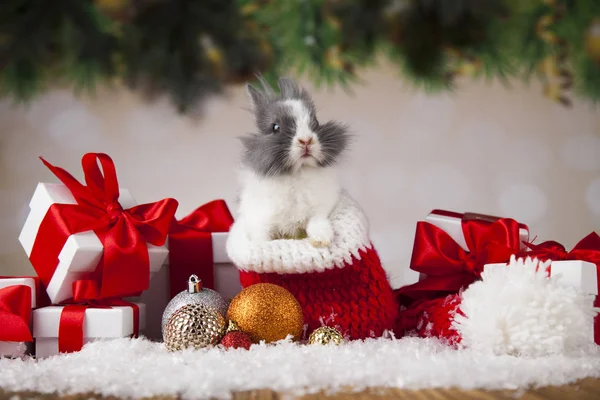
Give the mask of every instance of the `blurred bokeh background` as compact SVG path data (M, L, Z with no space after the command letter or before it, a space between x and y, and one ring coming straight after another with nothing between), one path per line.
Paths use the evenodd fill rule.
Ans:
M513 1L308 1L301 2L263 1L214 2L177 0L57 2L43 13L27 13L27 0L11 0L0 6L0 84L6 96L0 103L0 275L21 275L34 273L17 239L37 181L57 182L38 159L38 155L82 178L80 159L85 152L107 152L115 161L121 186L129 189L140 204L172 196L180 202L178 218L216 197L226 199L235 215L238 185L235 177L241 149L237 136L255 129L243 85L257 69L271 78L284 70L313 92L320 120L336 119L348 124L356 138L340 169L345 188L362 204L370 220L372 237L395 287L415 279L408 267L416 222L434 208L469 211L512 217L529 225L536 240L554 239L570 247L600 224L600 111L594 102L600 99L600 15L597 2ZM72 38L59 46L50 40L73 4L101 7L89 24L75 24L55 37ZM504 2L520 13L511 19L492 18L494 10L474 6L483 3L494 6ZM260 29L276 17L278 22L263 36ZM509 51L525 46L514 61ZM244 19L249 25L237 28L235 17ZM61 68L45 69L56 59ZM118 37L130 38L118 48ZM467 27L478 28L466 35L461 34ZM377 57L383 48L390 57ZM93 95L81 87L95 87ZM302 66L310 72L297 75ZM330 83L316 87L317 80ZM385 8L385 18L376 14Z

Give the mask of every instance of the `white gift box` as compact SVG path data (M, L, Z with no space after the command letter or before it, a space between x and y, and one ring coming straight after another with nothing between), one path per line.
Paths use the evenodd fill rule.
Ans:
M575 260L565 260L563 261L552 261L549 267L549 275L552 277L559 277L561 283L578 288L584 293L598 296L599 292L597 274L597 268L595 264L590 262ZM491 263L484 266L484 273L486 269L506 266L506 263Z
M462 216L466 214L457 213L441 210L433 210L425 219L425 221L430 223L445 231L464 251L469 251L466 242L462 228ZM519 232L521 244L521 249L525 249L524 241L529 241L529 232L525 225L520 224ZM469 213L468 215L471 215L475 218L480 217L487 220L499 218L478 214Z
M111 308L90 308L86 310L83 328L83 345L92 341L128 337L134 333L134 313L132 307L126 306L115 306ZM63 306L48 306L33 311L33 336L35 340L35 348L36 358L44 358L58 354L58 336L60 319ZM135 303L139 308L139 329L140 333L145 327L145 305L141 303Z
M96 234L92 231L70 235L58 256L59 262L50 282L46 283L46 290L53 305L72 298L72 284L87 274L94 271L100 260L103 253L103 246ZM45 216L52 204L76 204L76 201L67 187L62 184L39 183L30 202L30 212L22 229L19 239L28 257L30 256L34 245L39 228ZM148 244L150 272L159 272L168 254L167 246L155 246ZM119 202L125 210L138 204L127 189L119 189L120 193Z
M164 267L155 273L151 281L149 290L145 291L140 297L136 299L146 304L147 308L146 319L146 327L145 334L149 339L162 340L162 335L161 326L163 312L170 299L169 259L167 256ZM241 286L239 278L239 272L233 264L227 254L225 246L229 233L227 232L216 232L211 234L213 253L215 290L219 292L225 299L231 299L241 291ZM187 287L187 282L182 282L182 291Z
M9 358L20 357L30 353L32 349L32 343L22 342L12 342L0 341L0 356L9 357ZM30 287L31 291L31 305L32 309L36 307L37 300L36 297L36 283L34 278L26 277L12 277L8 278L0 278L0 289L6 288L11 286L22 285ZM30 330L31 328L31 320L30 322ZM0 325L1 327L1 320Z

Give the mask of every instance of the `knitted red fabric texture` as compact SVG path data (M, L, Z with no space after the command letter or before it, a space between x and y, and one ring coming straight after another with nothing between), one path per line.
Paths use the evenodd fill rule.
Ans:
M385 272L382 266L376 250L372 248L360 252L360 260L352 256L352 263L340 268L336 268L322 272L294 274L261 273L240 271L240 278L243 288L258 283L272 283L285 287L297 298L303 309L305 322L308 326L307 335L317 328L325 325L336 328L347 338L352 340L381 336L385 330L392 331L397 317L397 305Z

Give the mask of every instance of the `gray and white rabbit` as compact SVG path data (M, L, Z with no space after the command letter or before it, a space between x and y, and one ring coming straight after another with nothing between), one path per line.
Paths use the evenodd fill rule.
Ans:
M242 162L242 185L238 221L243 222L250 240L261 241L283 238L300 238L306 236L313 246L326 247L332 242L334 233L328 217L339 200L341 189L334 167L340 156L347 146L349 137L345 126L335 122L320 123L317 118L315 106L309 93L289 78L280 78L278 84L281 93L276 93L264 79L260 78L263 87L261 91L248 83L246 87L250 98L258 132L241 137L245 149Z

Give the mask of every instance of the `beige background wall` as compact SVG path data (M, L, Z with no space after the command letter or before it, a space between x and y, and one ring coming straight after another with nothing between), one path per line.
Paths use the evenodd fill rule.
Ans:
M364 74L365 84L354 88L355 95L349 96L342 90L316 91L314 95L322 120L333 118L349 123L356 135L354 146L344 163L343 179L347 188L361 203L370 217L372 236L395 286L410 278L404 275L410 258L415 223L434 208L481 212L514 217L530 225L532 232L541 239L556 239L569 247L592 230L600 228L600 112L578 101L570 111L543 98L539 86L526 87L516 82L510 91L498 84L465 83L456 94L431 96L407 89L392 69L383 67ZM42 155L81 179L80 158L85 151L106 152L115 160L121 185L130 189L140 203L172 196L180 201L179 218L202 203L219 197L227 200L235 212L236 184L235 170L240 148L236 137L252 128L252 116L244 109L247 101L242 87L234 87L224 97L212 100L206 105L204 118L193 118L179 116L166 100L148 104L127 91L102 90L94 100L74 98L68 91L54 91L42 96L27 108L13 106L6 100L0 105L0 274L31 274L32 270L17 240L20 228L27 214L27 203L38 181L57 181L36 157Z

